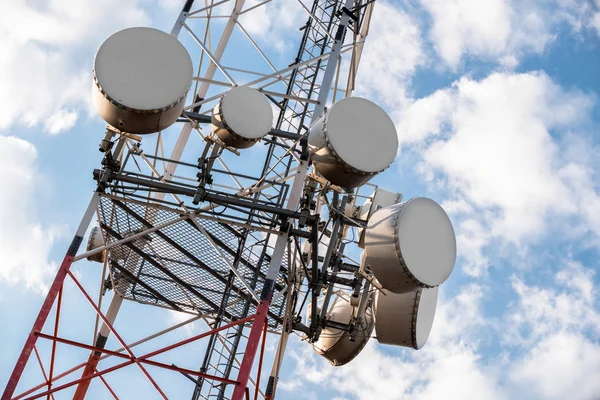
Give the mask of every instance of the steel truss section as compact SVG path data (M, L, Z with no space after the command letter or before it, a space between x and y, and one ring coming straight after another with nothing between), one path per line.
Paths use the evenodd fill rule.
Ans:
M96 192L93 197L63 261L27 341L20 359L3 394L2 399L34 399L54 396L72 387L77 387L98 377L112 397L119 398L107 380L106 375L135 364L161 397L167 399L167 395L148 370L148 366L161 368L189 376L217 382L225 386L236 386L240 384L237 380L218 375L203 373L196 370L158 361L152 358L183 346L191 344L202 338L212 338L220 333L249 323L263 312L255 307L253 312L245 312L244 317L230 316L231 321L216 328L143 354L133 352L133 348L202 318L209 324L214 323L215 313L226 308L210 308L201 314L196 302L179 304L164 297L170 293L162 288L152 288L150 283L145 283L141 272L134 274L119 274L115 280L115 271L124 271L130 266L126 260L139 249L137 260L153 254L144 250L148 241L164 239L168 243L168 229L189 221L193 216L182 218L172 218L168 215L160 215L157 221L161 222L158 228L148 226L134 216L135 209L129 209L130 205ZM164 301L163 306L174 309L185 306L194 307L195 316L186 321L129 344L124 341L111 322L111 309L104 313L71 269L72 262L83 257L76 257L85 232L96 211L99 212L100 223L104 231L115 235L119 242L109 243L98 250L108 252L113 275L112 279L115 297L122 295L116 287L121 286L133 291L132 286L139 285L162 298L153 299L155 302ZM61 312L64 302L72 300L63 299L63 285L68 280L73 283L99 319L107 326L111 333L122 347L115 351L59 336L59 326ZM93 369L79 378L72 378L73 374L89 366L89 361L81 363L57 374L54 373L55 366L56 344L90 350L98 361L113 357L123 361L106 369ZM15 389L31 352L35 353L44 381L15 396ZM52 342L52 352L47 373L37 347L38 338ZM137 221L142 226L136 234L126 238L121 237L116 230L121 226L133 227ZM43 328L53 308L55 303L55 317L51 333L44 333ZM176 275L177 268L162 271L176 282L185 283ZM104 213L111 215L114 229L102 223ZM264 310L265 320L278 320L274 314ZM267 323L261 340L266 341ZM117 208L124 211L122 216L117 216ZM126 268L115 268L119 262ZM194 287L185 287L194 293ZM239 290L238 295L248 295ZM151 303L145 297L142 302ZM80 398L77 391L74 398ZM129 279L127 285L122 282Z
M192 215L182 220L178 212L161 209L153 213L155 222L159 224L173 223L149 233L154 227L143 215L149 212L148 207L121 199L103 196L99 204L100 226L104 232L108 245L138 232L149 232L143 236L113 248L109 252L112 288L126 299L169 308L178 311L192 311L209 316L216 316L221 312L229 323L256 311L257 302L230 268L234 264L242 278L252 283L252 289L260 292L264 284L266 266L257 263L258 257L254 254L237 254L245 229L240 228ZM269 326L274 330L278 329L284 304L282 299L279 304L273 306L269 314ZM208 235L204 235L193 222L195 218ZM282 289L286 279L283 275L276 288ZM227 301L223 303L223 295L228 287L230 291ZM211 246L211 241L218 246L219 251ZM245 310L246 303L250 304L249 310Z

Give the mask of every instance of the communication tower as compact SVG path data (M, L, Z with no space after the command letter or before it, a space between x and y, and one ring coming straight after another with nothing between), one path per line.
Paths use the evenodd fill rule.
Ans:
M451 223L442 208L431 199L417 198L402 202L402 194L389 192L367 182L390 165L397 153L398 141L394 124L382 109L369 100L352 96L375 0L316 0L311 4L288 2L284 7L296 6L302 14L297 55L288 65L278 65L243 25L254 13L272 5L271 0L249 4L242 0L211 1L197 5L187 0L170 34L151 28L131 28L115 33L100 46L94 61L93 103L108 126L100 143L101 163L92 175L98 186L53 282L2 396L2 400L62 396L84 399L93 380L100 381L109 395L118 398L108 380L125 367L139 369L163 399L171 397L169 389L152 376L157 367L187 378L191 399L273 398L290 333L297 332L333 365L344 365L357 356L375 331L378 342L420 349L425 344L435 315L438 286L447 279L455 263L456 243ZM114 327L124 300L191 314L189 320L128 344ZM60 328L64 280L72 281L96 313L93 341L63 337ZM205 332L141 354L138 347L200 318L209 326ZM72 263L85 259L102 264L102 277L96 300L71 270ZM206 339L206 352L196 365L184 365L168 356L170 351L193 345L200 339ZM88 356L66 371L56 371L57 345L87 350ZM43 383L15 392L28 362L42 368ZM278 344L272 365L263 366L266 339ZM43 360L35 344L43 340L52 344L48 360ZM241 38L256 57L235 57ZM111 336L122 348L109 348ZM260 379L267 366L271 372L268 379ZM119 326L136 329L121 320Z

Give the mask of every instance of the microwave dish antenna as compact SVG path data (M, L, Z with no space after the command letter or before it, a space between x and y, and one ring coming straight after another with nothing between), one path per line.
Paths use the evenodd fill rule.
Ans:
M379 343L413 348L417 350L424 346L430 334L436 310L439 287L419 289L411 292L400 294L385 291L376 293L374 310L375 316L376 337Z
M121 131L139 134L154 133L169 127L180 117L185 105L186 96L192 83L193 71L192 61L185 47L173 36L153 28L138 27L123 30L112 35L99 48L94 59L93 74L94 87L93 94L94 103L97 111L108 124Z
M265 95L261 94L258 90L243 86L230 89L215 106L212 113L212 130L219 138L224 143L228 146L240 149L249 148L266 136L271 131L273 122L273 110L269 101Z
M362 185L391 165L396 155L398 147L398 138L394 124L386 112L374 103L368 100L356 97L347 97L337 102L314 123L310 130L308 141L312 155L311 159L317 171L333 184L348 188L354 188Z
M443 283L453 270L456 259L456 239L450 219L439 204L429 198L415 198L403 203L394 205L380 209L372 214L365 232L365 249L368 263L377 279L385 289L395 293L407 293L422 287L436 287Z

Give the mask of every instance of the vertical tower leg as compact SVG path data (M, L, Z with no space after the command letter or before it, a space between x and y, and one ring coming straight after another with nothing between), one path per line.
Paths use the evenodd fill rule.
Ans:
M269 309L271 298L273 293L274 281L266 280L262 295L260 305L257 309L257 313L254 319L248 339L237 380L237 385L234 390L232 400L243 400L256 355L260 342L261 336L267 323L267 314Z
M100 193L94 193L72 241L58 271L31 330L1 398L1 400L7 400L11 399L35 345L37 340L35 333L41 331L45 323L55 301L62 287L67 274L83 240L83 237L96 210L100 197Z

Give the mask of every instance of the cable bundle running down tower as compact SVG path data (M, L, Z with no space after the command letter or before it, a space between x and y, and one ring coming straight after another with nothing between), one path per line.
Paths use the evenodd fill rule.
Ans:
M366 0L315 0L310 8L300 1L296 5L302 14L301 39L296 58L288 65L278 68L243 25L259 10L270 5L268 1L246 6L244 0L211 2L197 8L187 1L170 34L151 28L131 28L115 33L101 45L94 61L94 101L99 114L109 124L100 143L101 165L92 172L97 188L47 296L1 399L60 396L62 392L82 400L90 390L104 390L118 398L109 380L123 368L137 368L162 398L181 397L168 385L160 384L154 375L158 368L171 371L178 379L177 389L186 384L193 399L273 398L290 333L296 332L333 365L346 364L357 356L375 331L378 342L420 349L425 344L435 315L438 286L450 276L457 255L453 228L443 209L431 199L417 198L402 203L402 194L389 192L368 183L370 179L391 165L399 147L395 126L387 114L372 101L352 96L375 2ZM124 300L190 314L191 319L128 344L114 327ZM94 341L62 337L59 330L64 281L72 281L95 312ZM103 265L101 283L96 301L71 269L72 263L86 259ZM138 349L180 327L201 318L209 327L205 332L146 352ZM56 371L57 344L88 351L89 356L65 371ZM169 353L195 344L205 338L205 356L194 365L184 365ZM44 382L15 392L33 352L40 365ZM268 380L261 380L266 339L278 343ZM242 40L257 57L232 57ZM50 342L49 361L42 361L37 342ZM137 328L119 320L119 326L134 332ZM89 231L85 251L79 249ZM112 295L109 306L102 300ZM170 156L163 150L172 145ZM88 229L93 219L98 225Z

